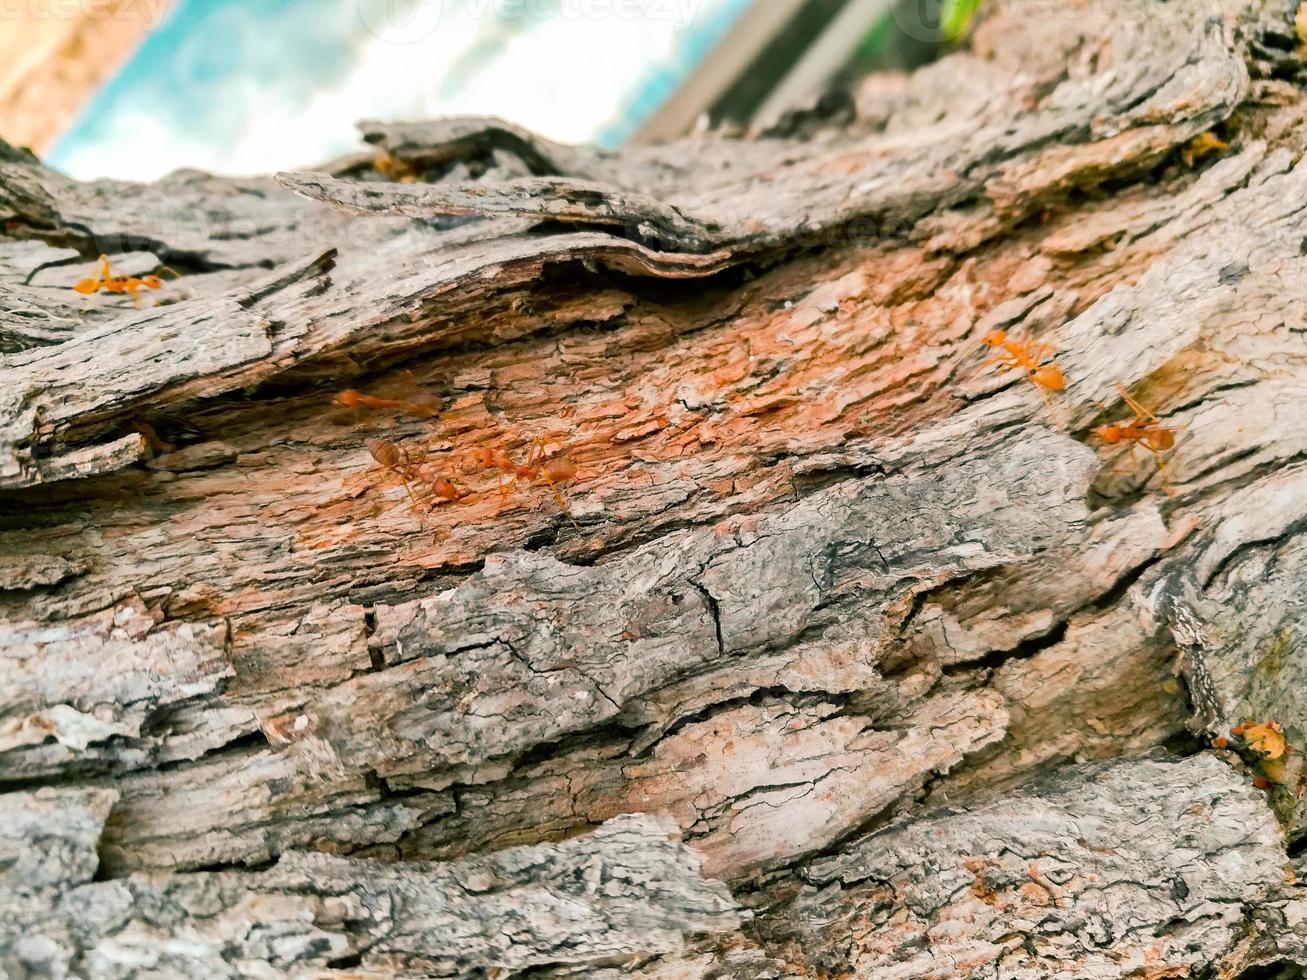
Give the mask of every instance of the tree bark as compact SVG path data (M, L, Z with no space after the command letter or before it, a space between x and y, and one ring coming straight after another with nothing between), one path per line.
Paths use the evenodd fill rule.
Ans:
M372 150L310 172L240 180L182 172L152 186L68 181L17 150L0 151L0 611L0 963L12 976L474 976L1143 978L1299 976L1307 962L1307 896L1295 882L1307 727L1302 641L1307 580L1307 346L1307 104L1292 15L1280 1L993 3L966 48L911 76L868 79L854 121L800 120L757 141L714 136L612 152L555 145L497 119L362 126ZM996 329L1051 345L1068 383L1055 393L986 366L982 338ZM561 498L529 475L510 487L474 462L476 449L524 460L537 439L577 464ZM1122 386L1179 432L1164 469L1144 450L1105 444L1094 428L1129 421ZM72 291L103 251L128 275L167 265L181 274L147 299ZM332 401L346 387L402 403L413 380L444 400L440 414L346 411ZM419 501L369 454L368 439L392 440L413 464ZM1229 730L1248 719L1280 724L1288 749ZM462 500L424 493L437 474L461 488Z

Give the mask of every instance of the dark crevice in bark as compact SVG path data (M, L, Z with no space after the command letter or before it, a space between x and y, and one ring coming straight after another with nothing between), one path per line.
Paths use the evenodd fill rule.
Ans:
M795 708L816 704L823 704L841 709L851 704L855 695L824 692L795 691L785 687L762 687L754 690L745 696L721 699L695 712L678 716L658 729L657 737L642 741L642 749L629 757L639 760L652 757L660 743L674 738L687 727L704 723L720 715L734 711L743 706L759 706L771 703L787 704ZM869 725L867 730L882 730Z
M618 560L655 542L683 531L696 530L738 515L759 516L767 512L754 506L751 510L746 503L736 500L733 505L720 510L712 509L695 518L677 518L659 522L656 513L629 530L621 525L610 525L606 528L612 535L604 539L602 547L582 546L581 542L557 544L552 556L563 563L582 568L597 567ZM681 510L695 503L693 499L668 506L668 510ZM571 529L563 517L561 528L565 532ZM776 501L778 507L785 502Z
M372 642L376 632L377 625L375 607L367 607L364 612L364 639L367 646L371 672L381 672L387 667L384 651Z
M28 792L46 788L55 788L102 784L111 785L114 777L124 773L110 760L78 766L64 767L58 773L28 778L8 779L0 774L0 792ZM193 758L155 762L148 768L153 772L166 772L184 769L225 757L248 753L268 746L268 740L261 730L255 728ZM139 741L114 738L108 744L120 741ZM142 741L152 737L143 733Z
M1092 600L1076 609L1068 616L1087 611L1105 611L1114 607L1126 599L1129 592L1143 577L1146 573L1155 567L1166 558L1166 553L1160 553L1124 571L1109 590L1096 596Z
M1298 464L1307 459L1307 452L1263 461L1245 472L1218 481L1202 488L1202 496L1210 496L1216 493L1231 494L1255 485L1269 476L1290 471ZM1234 453L1222 458L1185 482L1194 483L1202 476L1211 474L1257 456L1264 451L1254 447Z
M845 466L833 466L828 469L807 469L791 478L799 500L841 483L852 480L862 482L874 477L885 478L894 471L876 463L868 463ZM792 458L803 459L796 455Z
M705 586L697 580L688 577L685 581L700 595L712 618L719 659L724 662L727 656L727 650L723 634L721 619L721 611L717 600Z
M363 958L363 952L357 952L348 955L327 960L325 964L325 968L337 970L353 970L362 966Z
M1208 742L1192 731L1185 730L1178 731L1161 743L1161 748L1173 755L1180 758L1188 758L1206 750L1210 747Z
M1233 980L1303 980L1307 975L1307 966L1288 960L1277 960L1253 967L1236 974Z
M167 240L141 233L116 232L97 235L90 227L77 223L68 223L57 231L32 236L52 246L71 248L77 250L82 261L94 261L102 254L117 254L136 251L152 253L165 265L184 275L195 275L223 271L233 267L208 261L200 253L170 245ZM245 268L271 268L270 264L259 260Z
M322 598L329 599L343 599L355 604L367 607L399 604L428 595L445 587L452 587L484 570L484 558L471 562L442 564L438 568L412 569L413 578L402 580L372 581L373 575L381 575L381 570L364 576L343 586L340 592L325 593Z
M1066 619L1062 619L1050 626L1048 630L1023 640L1014 647L1004 650L993 650L981 657L947 665L941 670L944 677L963 677L975 674L984 679L994 670L1010 662L1031 659L1041 652L1063 641L1066 636L1068 624Z
M1212 584L1232 570L1253 552L1268 549L1273 550L1278 548L1307 531L1307 517L1292 524L1282 532L1270 537L1245 540L1221 559L1204 578L1201 584L1202 588L1209 589Z
M202 761L212 761L219 757L249 753L267 748L269 744L266 736L261 729L256 728L195 759L179 760L159 764L153 767L154 771L165 772L193 766Z
M549 761L567 756L583 748L629 744L633 736L633 729L618 719L588 729L583 732L565 735L552 741L539 744L512 759L514 774L536 768Z
M189 867L182 873L187 875L223 872L237 872L253 874L266 871L276 866L282 855L277 854L265 860L224 862ZM127 876L127 873L121 874L105 873L103 880L116 880Z
M0 776L0 793L9 793L32 792L47 788L55 789L85 786L89 780L110 775L106 770L87 767L83 769L64 769L55 774L15 779ZM0 756L0 772L4 771L4 759Z
M523 543L522 550L528 552L540 552L557 544L561 533L563 529L560 523L536 529Z

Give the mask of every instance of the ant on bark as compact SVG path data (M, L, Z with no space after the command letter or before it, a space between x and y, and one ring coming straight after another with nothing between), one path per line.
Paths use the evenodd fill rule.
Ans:
M546 437L532 439L525 462L518 462L507 451L482 448L472 450L475 469L497 471L502 477L500 488L501 503L519 482L548 487L570 522L580 530L560 489L576 478L578 470L567 451L550 453L551 442ZM467 495L453 482L436 471L434 466L417 462L400 446L388 439L369 439L367 445L370 455L377 464L401 481L416 515L422 511L422 497L432 497L457 503ZM415 392L404 397L390 398L370 395L354 389L343 390L334 396L334 404L357 411L393 410L421 418L431 418L439 414L443 406L439 397L418 387L416 377L410 371L405 373Z
M390 399L367 395L354 389L347 389L337 394L334 400L337 404L347 408L363 411L372 411L392 409L420 418L428 418L439 414L442 404L439 396L431 393L416 393L412 399Z
M1152 410L1145 407L1122 385L1117 385L1118 392L1128 408L1134 413L1134 418L1127 422L1113 423L1095 427L1092 431L1103 442L1112 445L1126 444L1141 445L1156 458L1160 472L1165 476L1166 466L1165 453L1174 448L1176 442L1175 435L1179 427L1161 425L1160 417Z
M408 497L414 514L420 517L434 505L433 497L453 503L462 500L465 494L456 484L438 472L434 466L415 461L406 450L388 439L370 439L365 443L372 458L383 469L399 479ZM340 392L333 397L334 404L361 412L368 411L395 410L418 418L429 419L439 415L444 405L439 396L420 387L412 371L404 371L410 390L406 397L388 398L370 395L351 388ZM427 507L423 507L422 497L428 498Z
M442 399L437 395L420 387L414 374L410 371L405 371L406 380L412 394L405 398L387 398L370 395L354 389L349 389L339 392L333 399L335 404L353 410L357 413L393 410L418 418L431 418L439 415L443 407Z
M113 274L109 258L105 255L100 255L99 260L101 271L99 278L90 278L81 280L71 287L77 292L84 295L94 295L102 290L112 294L126 294L135 299L141 298L140 289L145 288L153 290L161 289L165 283L158 275L147 275L143 277L117 276ZM177 277L173 270L163 267L162 271L166 271Z
M431 468L414 463L400 447L388 440L373 439L368 441L367 446L372 457L379 465L399 478L410 500L414 513L419 515L419 499L413 488L415 484L425 484L435 496L447 501L456 502L462 499L464 494L452 481L432 473Z
M373 161L374 170L383 175L390 181L411 184L418 182L419 172L408 162L383 151Z
M548 487L573 526L579 530L579 526L575 520L559 487L572 481L577 475L577 467L566 452L558 453L551 456L546 455L550 443L541 436L532 441L526 463L519 464L506 452L483 448L474 451L474 460L478 468L497 471L507 478L500 486L501 500L522 480Z
M994 364L1006 369L1021 371L1025 377L1038 387L1046 403L1049 403L1048 391L1062 391L1066 385L1066 379L1061 367L1055 363L1055 351L1048 344L1038 344L1032 340L1021 341L1012 339L1005 330L993 330L982 339L982 343L996 351L982 366L982 370Z

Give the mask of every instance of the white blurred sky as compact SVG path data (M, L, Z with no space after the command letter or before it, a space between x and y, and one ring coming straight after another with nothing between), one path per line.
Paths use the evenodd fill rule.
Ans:
M497 113L561 141L617 140L655 106L750 2L737 0L180 0L171 15L148 37L132 60L94 99L49 156L50 163L78 178L109 177L150 179L184 166L237 175L307 166L359 146L353 123L362 118L399 119L463 113Z

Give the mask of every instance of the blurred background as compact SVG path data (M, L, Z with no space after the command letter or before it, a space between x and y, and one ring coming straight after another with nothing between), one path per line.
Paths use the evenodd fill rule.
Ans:
M0 0L0 138L32 149L52 165L79 178L151 179L185 166L234 175L306 167L358 148L353 122L362 118L407 119L447 114L494 114L510 119L560 141L609 144L672 138L706 125L764 132L792 113L836 100L852 79L870 70L907 69L928 60L964 34L980 0Z

